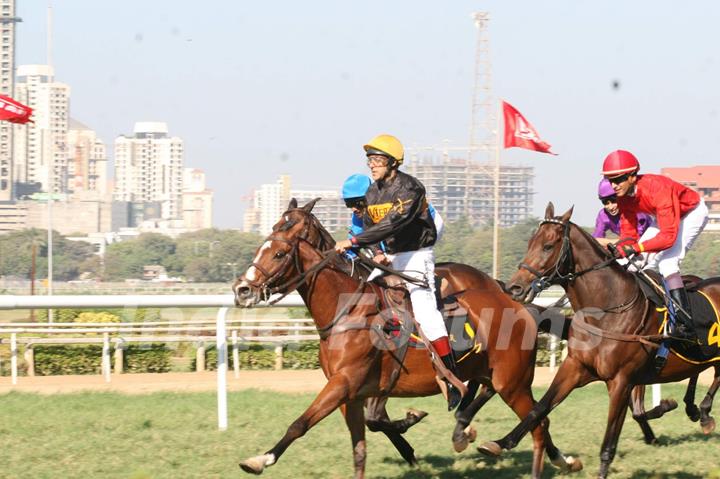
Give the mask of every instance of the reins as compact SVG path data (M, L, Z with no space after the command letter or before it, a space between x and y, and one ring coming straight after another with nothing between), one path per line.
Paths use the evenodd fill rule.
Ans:
M560 285L567 286L578 278L588 273L605 268L616 262L616 258L613 256L590 267L574 273L575 264L570 241L570 222L554 218L546 218L540 222L540 226L547 224L555 224L563 226L563 237L561 251L556 262L550 269L551 273L546 275L524 262L519 264L518 269L524 269L535 275L536 279L532 281L530 287L535 295L553 285ZM645 335L621 333L605 330L582 321L573 320L571 325L592 335L623 342L638 342L654 348L659 347L658 343L664 339L662 335ZM634 295L629 299L620 304L602 309L605 313L619 314L629 311L642 297L642 292L638 286ZM564 268L568 271L564 275L560 270ZM639 327L643 326L644 320Z

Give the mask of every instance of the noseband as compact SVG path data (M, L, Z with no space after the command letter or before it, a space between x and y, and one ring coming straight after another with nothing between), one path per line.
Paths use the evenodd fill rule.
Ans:
M531 283L530 287L534 294L538 294L553 285L565 285L570 283L579 277L589 272L601 269L615 262L614 257L579 272L575 272L575 263L570 240L570 227L571 223L554 218L546 218L539 223L540 227L546 224L555 224L563 226L563 236L561 250L557 260L553 266L543 273L524 262L519 264L518 269L524 269L528 271L536 277ZM561 270L567 271L564 275Z

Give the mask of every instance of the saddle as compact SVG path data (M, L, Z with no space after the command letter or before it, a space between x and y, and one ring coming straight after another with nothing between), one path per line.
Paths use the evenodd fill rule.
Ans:
M699 344L691 344L685 341L677 341L669 340L670 350L683 360L695 364L699 364L716 361L720 361L720 316L718 308L706 294L701 291L704 281L694 278L682 277L688 294L692 311L691 317L696 334L699 340ZM658 324L659 331L662 331L664 324L669 318L669 312L664 297L639 274L634 273L638 285L647 299L654 304L657 312ZM658 284L662 284L662 277L655 271L647 270L643 271Z
M373 280L377 295L380 301L380 314L384 321L383 329L387 338L395 343L397 347L401 347L406 342L407 346L422 349L425 345L419 336L413 320L413 313L409 293L402 278L391 275L385 275ZM457 362L463 361L476 347L475 342L475 331L468 320L467 312L459 304L455 295L447 293L450 285L445 279L435 274L435 291L437 306L443 317L451 348Z

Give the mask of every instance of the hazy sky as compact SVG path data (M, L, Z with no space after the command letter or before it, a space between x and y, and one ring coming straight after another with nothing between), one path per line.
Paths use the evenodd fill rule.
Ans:
M476 34L470 15L474 11L488 11L494 94L516 106L560 156L555 157L516 149L503 151L504 163L535 165L535 212L539 216L550 199L560 211L575 203L575 221L590 225L600 205L595 196L601 162L609 151L622 147L636 153L645 172L659 172L660 167L718 163L720 147L720 2L585 0L541 1L430 1L424 0L308 1L60 0L53 2L54 34L53 60L57 80L71 85L71 116L96 130L110 148L116 135L131 132L135 121L167 121L171 133L185 139L186 165L204 168L215 195L215 223L221 227L241 227L244 200L254 186L274 181L282 173L292 174L293 186L336 187L350 174L365 171L362 144L377 133L393 133L408 145L436 145L447 139L457 146L468 144ZM46 63L46 1L18 0L17 64Z

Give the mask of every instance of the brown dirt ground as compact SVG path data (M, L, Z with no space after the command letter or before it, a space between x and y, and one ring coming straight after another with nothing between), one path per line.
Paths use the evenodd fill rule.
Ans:
M99 391L118 392L128 394L141 394L162 391L189 392L212 391L216 389L217 375L213 372L195 373L131 374L112 375L110 383L106 383L101 375L83 375L19 377L16 385L11 385L11 377L0 377L0 395L13 391L47 394L70 393L82 391ZM321 370L283 370L281 371L240 371L239 378L235 378L232 372L228 373L227 384L230 391L249 389L271 390L292 393L317 392L323 387L326 381ZM534 385L546 385L551 382L553 375L547 367L540 367L536 369ZM700 383L709 385L712 381L712 369L705 371L700 378Z

